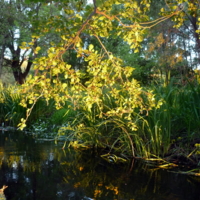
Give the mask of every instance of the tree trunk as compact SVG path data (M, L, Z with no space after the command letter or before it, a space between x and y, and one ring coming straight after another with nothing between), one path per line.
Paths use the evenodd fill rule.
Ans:
M2 46L2 47L0 55L0 80L1 78L2 72L4 59L5 45L4 43Z
M198 64L200 64L200 37L199 33L195 32L198 30L198 24L197 26L198 21L197 17L195 17L191 16L191 20L189 21L191 21L194 33L194 37L196 42L196 49L198 53Z
M21 64L19 60L14 60L13 62L12 60L12 65L11 65L14 77L16 82L21 85L24 83L27 76L29 72L32 65L32 63L33 62L29 61L26 68L24 72L23 73L21 67L22 61Z

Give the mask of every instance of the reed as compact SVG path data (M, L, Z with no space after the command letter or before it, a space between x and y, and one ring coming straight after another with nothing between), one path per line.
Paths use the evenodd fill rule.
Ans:
M153 90L156 95L157 100L161 99L163 103L160 108L153 108L150 112L149 110L148 116L142 116L141 120L138 125L138 136L140 139L140 144L142 147L138 148L144 151L139 153L144 156L147 155L154 155L158 156L163 157L169 152L172 142L172 141L176 141L181 138L183 142L189 146L192 140L194 140L199 134L200 120L199 122L200 112L200 85L195 85L189 84L183 87L174 86L174 82L173 81L166 86L156 86Z

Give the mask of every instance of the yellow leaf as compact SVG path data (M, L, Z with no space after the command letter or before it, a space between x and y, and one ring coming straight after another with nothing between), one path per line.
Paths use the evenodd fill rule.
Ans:
M164 8L160 8L162 9L159 11L164 12Z
M112 53L110 56L109 54L109 59L112 59L113 57Z
M101 20L106 19L104 18L106 17L102 16L98 18L100 19L98 20Z
M93 44L90 44L89 47L89 51L92 51L94 48Z
M63 82L62 87L64 90L67 86L67 84L65 83L64 84Z
M137 47L134 51L134 53L138 53L139 51L139 49Z

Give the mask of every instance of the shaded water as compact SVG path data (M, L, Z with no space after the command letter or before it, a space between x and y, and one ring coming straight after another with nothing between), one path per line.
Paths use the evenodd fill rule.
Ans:
M6 198L9 200L79 200L99 199L104 200L112 200L116 199L121 200L200 200L200 178L174 173L159 169L152 169L138 161L134 161L123 165L115 165L107 163L101 158L90 151L85 152L69 150L62 151L62 144L57 145L53 142L35 141L33 137L16 132L0 132L0 188L3 185L9 185L5 192Z

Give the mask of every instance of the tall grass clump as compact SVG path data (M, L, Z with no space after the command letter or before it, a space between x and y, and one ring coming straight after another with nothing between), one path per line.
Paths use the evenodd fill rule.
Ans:
M30 106L24 107L20 104L24 97L21 93L20 88L21 90L21 86L17 85L10 85L4 86L1 82L0 85L0 124L6 126L10 126L17 127L21 119L26 117L27 109ZM34 123L39 119L48 117L52 114L53 110L53 101L50 101L48 105L44 99L39 99L36 103L27 122L27 126L32 126L30 125Z
M200 129L200 85L196 84L188 83L186 86L178 90L174 96L173 115L173 127L175 128L175 132L173 133L174 137L184 137L190 140L197 134L199 133Z
M144 143L137 131L139 123L142 118L140 114L142 111L147 113L146 107L157 106L155 105L148 106L152 103L154 105L154 98L152 94L147 91L144 91L140 88L135 87L135 81L134 83L134 87L128 91L121 85L116 84L114 87L103 87L96 102L93 102L94 96L88 96L88 93L82 93L82 98L79 99L78 104L76 104L76 115L74 115L73 120L69 121L66 126L62 126L59 130L58 134L58 138L65 138L69 142L69 146L72 146L77 148L82 147L86 147L105 148L118 152L130 155L137 156L141 156L140 152L144 152L142 156L148 156L143 144ZM88 104L88 100L90 100L92 104ZM157 102L159 107L160 102L159 99ZM151 98L149 101L149 96Z
M19 105L21 100L21 96L19 91L18 90L18 86L11 86L13 85L4 86L1 82L0 85L0 123L5 125L8 126L14 126L16 127L19 122L21 118L25 116L26 112L25 108Z
M139 139L138 145L138 149L142 149L141 155L146 155L150 156L154 155L163 157L168 154L171 147L173 141L178 141L178 139L185 143L189 146L191 141L199 137L200 121L199 122L200 112L200 85L188 84L184 87L176 86L172 79L171 83L166 86L160 85L152 89L155 95L156 101L161 100L163 104L158 108L153 108L149 111L147 116L141 116L141 120L138 126L138 133L137 135Z
M130 135L130 128L128 125L129 120L123 118L120 112L120 115L116 113L116 116L103 116L110 111L116 111L117 105L114 98L113 98L108 95L108 91L104 92L102 96L101 103L104 107L103 110L103 114L100 109L98 104L93 104L89 110L85 105L84 99L81 103L80 101L77 109L73 111L73 115L70 116L70 113L66 113L67 119L66 117L66 122L59 130L58 134L58 138L64 138L69 142L69 146L72 146L76 148L83 147L106 148L116 151L122 152L131 153L135 155L134 148L132 142L132 138Z
M141 155L146 155L147 157L158 156L162 157L167 153L169 149L171 144L172 124L172 120L174 101L174 94L176 93L176 89L172 85L165 86L161 86L153 88L152 91L155 95L156 103L157 105L157 102L162 101L162 105L158 108L153 108L147 113L149 114L145 116L141 116L141 119L138 126L138 135L141 141L139 145L142 145L143 152L141 152Z

